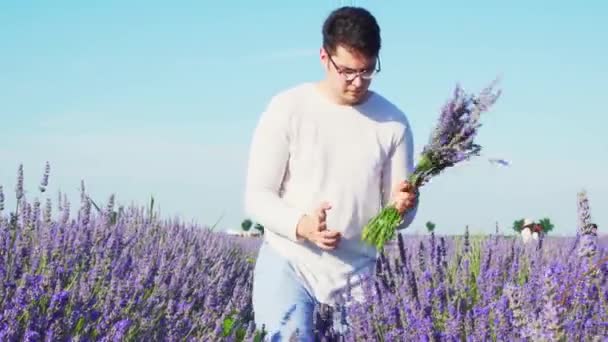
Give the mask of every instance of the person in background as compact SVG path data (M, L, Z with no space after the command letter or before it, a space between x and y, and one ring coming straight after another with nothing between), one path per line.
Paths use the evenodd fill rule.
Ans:
M532 230L534 223L531 219L526 218L524 220L521 232L522 239L524 243L527 243L532 237Z
M542 233L543 235L543 229L541 224L540 223L536 223L533 225L532 232L532 239L534 240L538 240L541 235Z
M418 194L406 180L414 168L412 127L403 111L377 92L370 90L372 79L382 70L379 55L381 44L380 28L375 18L368 10L358 7L343 7L331 12L322 25L322 42L318 58L325 74L323 79L294 85L277 93L270 99L255 128L249 152L244 203L247 215L265 227L264 239L255 266L253 283L252 304L257 328L264 326L271 340L289 340L298 330L298 340L313 341L313 310L318 303L337 308L345 303L346 289L352 285L353 300L362 300L361 280L374 271L377 250L361 241L362 227L385 206L393 203L402 215L400 230L410 225L417 213Z

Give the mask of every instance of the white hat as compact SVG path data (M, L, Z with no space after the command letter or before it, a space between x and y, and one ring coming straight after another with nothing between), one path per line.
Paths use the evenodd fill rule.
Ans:
M534 222L530 219L526 218L523 223L522 228L525 228L530 226L534 224Z

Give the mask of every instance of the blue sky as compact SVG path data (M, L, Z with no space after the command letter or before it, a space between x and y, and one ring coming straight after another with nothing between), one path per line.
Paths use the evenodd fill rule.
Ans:
M357 4L369 8L381 24L383 40L381 55L383 70L371 86L405 110L413 126L417 153L426 142L442 106L458 81L469 91L477 91L501 74L503 94L492 111L484 115L478 140L485 155L446 172L423 189L419 213L411 229L420 231L428 220L435 222L439 233L461 233L467 224L472 231L493 231L497 220L504 231L517 219L550 217L558 234L573 234L576 223L576 192L587 189L593 217L601 229L608 226L608 184L602 172L608 168L608 145L604 131L608 123L605 94L608 71L608 45L603 43L608 35L608 5L600 1L586 1L584 7L571 2L548 1L496 3L473 1L416 3L399 1L206 2L107 1L99 3L68 1L6 1L0 3L0 180L11 209L18 165L23 162L29 198L34 196L46 160L51 162L50 198L55 199L57 190L66 191L75 205L81 178L94 199L102 203L114 192L119 202L143 204L154 194L164 215L211 225L222 215L221 229L238 227L243 217L242 197L249 140L257 118L271 96L284 88L323 77L318 58L321 25L328 12L342 4ZM505 158L513 163L509 168L496 167L487 158Z

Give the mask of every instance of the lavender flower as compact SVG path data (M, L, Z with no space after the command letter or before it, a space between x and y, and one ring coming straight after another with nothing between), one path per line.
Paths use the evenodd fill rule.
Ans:
M4 209L4 198L3 187L4 186L0 185L0 211L1 213Z
M45 192L47 185L48 187L48 182L50 170L50 165L48 161L46 163L45 169L42 180L39 186L39 190L42 192Z
M18 170L18 174L16 188L16 198L18 202L24 195L23 183L24 181L23 164L20 164Z
M51 222L52 216L51 218L52 210L52 203L50 199L48 197L47 199L45 209L43 216L43 219L46 224L48 224Z
M552 341L560 341L565 338L563 326L564 314L563 308L559 302L558 289L559 289L558 285L561 277L561 272L556 272L555 267L550 267L545 273L545 277L543 293L543 307L541 313L541 327L544 329L542 337L547 338Z
M588 227L591 222L591 217L589 203L586 190L582 190L577 194L577 198L578 226L579 230L582 234L586 234L586 227Z
M458 163L469 159L473 156L479 155L481 147L473 142L481 125L479 121L481 113L487 111L496 101L501 94L500 90L493 94L492 91L498 80L495 80L477 96L465 94L462 88L458 84L454 91L453 98L443 106L439 121L422 153L421 158L410 180L417 189L427 183L433 176Z
M444 105L437 124L431 135L428 143L424 147L422 153L413 173L408 177L408 181L417 191L426 184L434 177L446 169L480 154L481 148L474 140L481 125L479 121L481 113L487 111L496 101L501 94L500 90L493 94L493 88L499 80L495 80L477 96L465 94L461 87L457 85L452 99ZM390 204L381 209L380 213L370 219L363 229L362 240L379 249L383 248L386 242L394 237L395 230L402 218L393 205Z
M504 293L508 301L512 316L512 325L517 334L521 334L522 339L523 338L527 337L526 333L527 329L527 318L523 309L521 294L521 290L512 284L507 284L504 289Z
M586 190L583 190L578 193L578 201L577 205L578 213L578 234L580 238L579 243L578 255L581 257L591 257L595 255L597 251L597 231L596 233L597 226L591 222L591 216L589 203Z
M63 215L31 230L27 223L33 219L36 207L23 198L20 219L9 229L8 221L0 221L0 322L0 340L96 340L262 341L264 327L255 326L250 302L255 257L261 242L256 238L238 238L174 220L162 220L141 207L132 206L119 209L120 218L115 224L107 225L105 219L111 203L103 211L91 211L87 220L69 220L69 202L64 199ZM466 248L460 236L439 236L436 244L426 236L409 236L398 234L398 244L385 248L378 260L378 272L363 281L364 297L361 302L352 302L353 296L333 310L316 306L315 312L326 312L316 321L319 341L418 340L585 340L608 335L608 261L608 238L597 237L596 261L579 258L568 250L573 238L545 237L542 249L520 247L510 237L496 236L481 238L470 236ZM84 195L82 206L90 199Z

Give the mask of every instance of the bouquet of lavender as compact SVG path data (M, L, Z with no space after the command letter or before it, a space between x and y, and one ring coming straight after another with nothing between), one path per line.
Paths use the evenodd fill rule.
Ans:
M480 126L479 120L481 113L487 111L495 102L502 91L492 92L498 80L494 80L491 84L481 91L478 96L466 94L458 84L456 87L452 99L445 104L440 115L439 121L422 153L413 173L408 177L408 181L417 191L433 177L448 168L479 154L481 146L475 143L474 139ZM402 217L393 205L387 205L374 217L368 223L363 229L362 240L374 246L378 249L382 249L386 241L393 238L397 227Z

